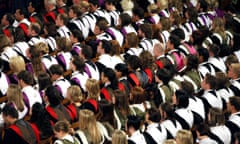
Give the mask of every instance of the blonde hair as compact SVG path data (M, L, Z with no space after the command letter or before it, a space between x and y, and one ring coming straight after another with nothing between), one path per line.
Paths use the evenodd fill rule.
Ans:
M178 131L176 135L176 139L178 139L180 143L181 144L193 144L193 137L191 131L187 130L184 130L182 129Z
M168 1L166 0L157 0L157 2L159 5L160 10L162 10L168 8Z
M47 44L42 42L38 42L40 43L35 44L35 46L41 53L42 54L48 54L49 50L49 48Z
M96 100L98 99L100 93L100 89L99 82L97 80L93 79L88 79L86 82L85 87L86 85L86 89L88 96L88 98L92 98Z
M80 86L73 85L71 86L67 89L68 94L69 94L72 101L75 102L81 102L83 100L83 96L80 88L78 87Z
M132 0L122 0L120 3L123 10L125 11L132 10L134 8L134 4Z
M9 62L10 68L14 71L12 72L18 73L24 70L25 70L25 63L22 57L20 56L13 56L15 57L11 57L9 60Z
M97 126L96 117L95 117L93 112L89 110L85 109L86 110L80 110L79 117L79 129L85 132L87 132L92 140L93 144L99 144L101 141L101 135L99 130Z
M115 130L112 136L112 144L127 144L128 142L127 141L127 137L124 131L120 130Z
M23 97L20 86L15 84L10 84L8 88L7 93L8 103L14 103L18 111L19 110L21 113L24 109L24 104Z
M80 5L81 8L85 8L87 11L90 5L87 1L81 1L79 5Z
M175 140L173 139L167 139L169 140L165 140L163 144L177 144Z
M157 5L155 4L150 4L147 8L148 12L151 13L158 13L159 11L159 9Z

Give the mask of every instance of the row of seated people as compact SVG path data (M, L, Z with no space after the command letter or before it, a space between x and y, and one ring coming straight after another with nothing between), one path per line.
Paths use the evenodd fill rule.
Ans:
M128 99L125 92L118 90L114 92L116 97L114 103L110 103L106 100L97 101L96 105L99 106L99 114L94 113L94 109L90 107L81 108L77 113L79 116L76 123L71 126L76 129L69 131L69 124L72 120L68 120L68 117L62 117L63 115L56 111L63 110L63 107L50 105L46 107L43 104L35 103L32 108L32 113L29 122L26 121L18 117L19 112L18 111L13 103L6 104L2 109L2 115L5 125L4 133L2 139L2 143L36 143L50 141L55 141L54 144L60 144L66 141L77 143L102 143L111 141L114 141L112 136L115 129L120 129L129 134L128 143L144 143L148 144L159 143L164 143L165 140L177 138L177 133L183 129L192 131L193 139L191 143L195 143L197 139L201 143L230 143L235 141L235 136L239 130L239 110L240 98L236 96L229 98L228 106L227 110L231 113L228 119L223 112L223 111L217 108L209 108L208 117L201 119L199 115L186 107L192 107L190 102L192 101L188 94L183 90L177 90L173 99L172 104L168 103L163 103L157 108L146 108L145 114L138 113L139 109L138 110L131 105L127 107L124 112L123 99ZM58 121L53 121L53 114L58 117ZM54 88L50 86L47 91L55 91L57 94L57 90L49 90ZM118 122L123 123L122 127L118 128ZM50 113L49 107L55 110ZM82 107L87 103L82 103ZM53 130L51 125L55 125ZM194 99L198 101L199 97ZM75 102L74 105L76 107Z

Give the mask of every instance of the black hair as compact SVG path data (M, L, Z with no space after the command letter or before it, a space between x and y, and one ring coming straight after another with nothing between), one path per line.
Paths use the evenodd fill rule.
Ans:
M113 90L118 89L118 81L116 75L116 74L113 69L109 68L105 68L103 71L104 76L108 78L111 83L110 86Z
M128 73L128 69L127 65L122 63L118 63L115 67L115 70L121 72L122 74L122 76L126 76Z
M60 104L62 99L60 92L59 92L55 86L50 86L46 89L45 94L47 97L50 104L50 106L54 107Z
M7 104L3 107L2 111L3 115L12 117L13 118L19 119L18 118L18 113L16 109L17 108L15 108L9 104Z
M174 29L173 32L172 30L170 34L172 35L176 35L177 36L182 40L186 39L185 38L185 34L183 30L184 29L178 28Z
M141 20L142 19L144 18L144 10L140 7L134 7L132 11L134 15L138 16Z
M156 74L156 76L164 83L162 84L168 85L168 82L172 79L173 75L174 74L167 69L165 68L161 69L157 69Z
M36 124L37 127L41 133L40 137L41 139L45 139L51 136L53 133L52 127L50 122L49 117L47 114L45 107L41 104L39 103L35 103L32 107L32 114L30 120L30 122Z
M112 49L112 47L111 42L106 40L102 40L101 43L102 41L102 47L105 51L105 53L110 54Z
M129 115L127 118L127 126L128 128L132 127L136 130L138 130L140 127L141 121L139 117L133 115Z
M14 18L13 14L9 13L4 14L6 15L6 18L10 25L12 25L13 24L15 19Z
M189 104L189 98L186 92L182 90L176 90L175 94L177 99L177 104L178 108L187 108Z
M203 61L206 62L204 61L208 61L209 55L209 53L207 49L202 47L200 47L197 49L198 55L203 57Z

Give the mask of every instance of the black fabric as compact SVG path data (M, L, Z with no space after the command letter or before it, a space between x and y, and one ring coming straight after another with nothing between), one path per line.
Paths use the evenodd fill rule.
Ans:
M175 117L176 115L176 120L180 123L183 129L185 129L189 130L190 128L188 124L185 119L184 119L176 113Z
M216 135L210 132L208 136L212 139L218 142L218 144L224 144L224 142Z
M6 129L5 132L3 139L1 143L4 144L29 144L24 140L17 134L11 129Z

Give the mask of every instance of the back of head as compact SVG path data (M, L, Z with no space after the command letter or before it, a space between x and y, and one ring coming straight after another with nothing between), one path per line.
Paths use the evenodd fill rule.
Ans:
M210 131L209 126L205 123L201 123L196 126L196 130L199 134L200 136L204 136L208 135Z
M82 45L81 54L86 58L84 59L90 60L91 59L93 54L92 49L89 45Z
M12 118L18 119L18 113L16 109L12 106L8 104L7 104L3 107L2 112L2 114L5 116L10 116Z
M138 70L136 69L141 68L141 61L139 57L135 55L132 55L128 57L126 63L134 70Z
M57 89L57 88L53 86L49 86L46 90L45 93L46 97L47 95L48 101L50 104L50 106L54 107L60 104L61 102L62 97L61 97L60 93Z
M51 68L50 66L49 70L51 74L51 75L56 74L61 76L61 74L62 76L64 71L62 67L63 66L61 66L58 64L53 64L55 65L51 65Z
M187 108L189 103L189 98L186 92L182 90L176 90L175 94L177 99L177 106L180 108Z
M135 15L139 17L139 19L143 19L144 17L144 10L140 7L134 7L132 11L133 13L133 15Z
M219 109L215 108L211 108L209 111L209 114L210 118L208 122L210 126L213 126L224 125L225 121L225 119L223 111Z
M88 94L88 97L91 98L95 99L96 100L98 99L100 92L100 90L99 81L98 81L95 79L93 79L89 78L86 82L85 87L86 85L86 90Z
M160 106L160 108L162 111L166 113L166 115L165 119L175 119L174 112L174 110L173 106L169 103L162 103Z
M229 100L230 105L232 105L236 111L240 111L240 97L236 96L232 97L230 97Z
M112 136L112 144L127 144L128 143L127 140L127 136L125 132L121 130L115 130Z
M153 32L151 24L145 23L146 24L141 24L139 27L139 28L144 34L147 39L151 39L153 34Z
M188 95L193 96L194 92L194 88L192 84L191 83L187 81L183 81L182 83L181 81L181 89L187 93Z
M186 130L179 130L176 135L176 141L180 143L178 144L193 144L194 143L193 140L193 136L191 132L192 131Z
M148 119L153 122L158 123L160 122L161 118L161 116L159 110L154 108L151 108L147 110L148 116L149 114L149 118Z
M172 32L171 30L171 35L176 35L177 36L182 40L186 39L185 38L185 33L184 32L181 28L178 28L174 29Z
M18 80L22 80L25 84L30 85L32 85L34 81L33 76L29 71L24 70L22 71L17 74Z
M136 86L132 88L130 94L131 92L131 94L133 98L132 99L132 103L135 104L143 104L141 103L145 102L146 98L145 92L143 88L138 86Z
M125 26L129 26L127 25L131 24L132 20L129 14L125 13L120 14L119 16L121 20L121 25L122 27Z
M54 125L53 130L57 132L69 133L70 127L70 123L69 125L68 121L59 121Z
M128 130L130 127L134 128L135 131L139 130L141 122L140 118L136 117L138 116L131 115L127 117L127 126Z
M102 40L101 43L102 41L102 47L105 51L105 53L110 54L112 49L112 47L111 42L106 40Z
M211 89L215 89L216 87L216 78L212 75L208 73L207 73L205 77L205 80L206 84L209 84Z

